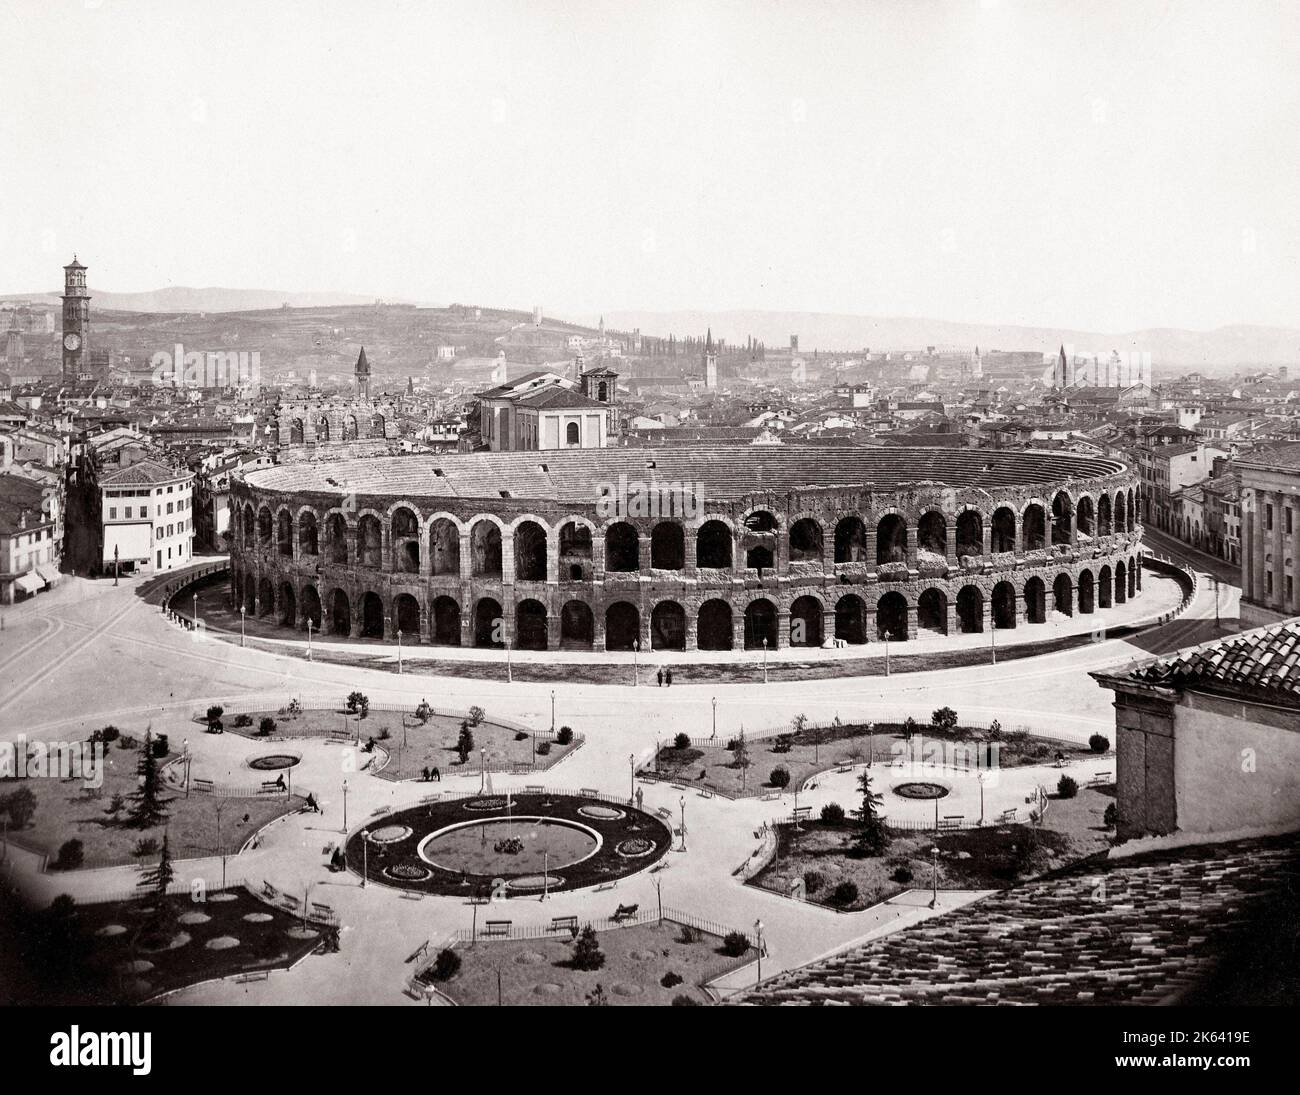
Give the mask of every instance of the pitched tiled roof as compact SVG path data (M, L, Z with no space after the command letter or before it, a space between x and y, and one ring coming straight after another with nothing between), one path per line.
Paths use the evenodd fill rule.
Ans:
M1300 617L1278 625L1257 629L1140 664L1119 677L1147 684L1174 687L1189 687L1234 694L1246 693L1253 698L1300 705Z
M1290 442L1252 452L1240 458L1238 463L1255 467L1300 468L1300 442Z
M1175 1002L1215 968L1216 959L1254 929L1268 899L1300 884L1296 835L1153 852L1118 860L1093 858L782 975L742 995L738 1002L761 1004L1148 1004Z
M122 468L105 473L98 479L101 486L147 485L172 481L181 477L186 473L151 460L141 460Z

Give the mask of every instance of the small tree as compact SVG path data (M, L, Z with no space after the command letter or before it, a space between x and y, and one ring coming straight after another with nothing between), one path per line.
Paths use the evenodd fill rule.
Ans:
M220 729L222 715L224 714L224 708L219 705L212 705L207 709L206 716L209 731L216 729Z
M1107 805L1103 814L1103 823L1108 828L1116 828L1118 820L1118 809L1116 803L1112 802Z
M462 962L460 955L451 949L444 948L437 954L432 970L432 974L435 980L442 981L448 981L457 975L461 968Z
M471 727L476 727L483 723L485 716L484 710L481 706L473 705L468 710L468 720Z
M54 866L58 869L67 870L80 868L84 861L84 844L78 839L73 838L63 843L60 848Z
M601 968L605 962L605 956L602 951L594 928L589 923L581 930L574 943L571 965L578 970L591 971Z
M352 691L347 698L347 710L351 713L358 714L360 718L365 718L368 714L370 702L368 696L359 691Z
M747 936L742 932L733 930L724 937L722 950L727 957L742 957L750 948L750 942Z
M574 736L572 728L566 725L559 728L556 739L557 744L564 746L571 744Z
M467 763L468 757L476 745L469 721L465 720L461 724L456 748L462 764Z
M769 778L769 783L772 787L779 788L784 788L788 786L790 782L790 773L786 768L779 766L771 771Z
M161 796L161 781L157 758L154 754L152 736L147 732L137 767L137 774L139 778L139 788L131 795L132 803L129 819L132 825L139 828L150 828L167 818L166 800Z
M30 822L36 810L37 800L33 792L27 787L22 787L0 798L0 814L7 816L9 827L16 830L25 828Z
M889 845L890 835L879 814L879 808L883 801L883 796L871 789L871 775L869 770L865 770L859 777L858 784L862 794L862 805L856 813L859 823L856 844L861 855L880 856Z
M793 717L791 721L791 731L794 736L798 736L803 732L807 725L808 720L806 714L800 713Z
M608 1006L608 998L601 984L597 983L594 988L586 997L586 1002L587 1006Z
M845 880L836 885L831 894L831 901L838 905L847 906L857 900L859 895L858 887L853 881Z
M262 717L259 723L259 733L265 737L275 732L277 725L275 720L270 714Z
M1107 752L1110 746L1109 739L1104 735L1097 733L1093 733L1089 739L1089 745L1090 749L1093 753L1100 754Z
M1058 781L1057 790L1058 796L1063 799L1070 799L1076 797L1078 790L1078 784L1073 778L1067 775L1062 775Z
M958 715L951 707L945 706L933 711L931 718L931 724L936 731L945 732L950 732L956 727L958 720Z
M174 879L175 872L170 851L168 835L165 830L161 845L159 863L153 867L143 867L138 887L155 894L161 898L166 896L168 888Z
M845 817L845 810L840 804L832 802L824 805L820 812L821 821L825 824L837 826L843 824Z
M423 699L415 710L415 716L422 723L427 723L432 716L433 711L430 705Z
M691 743L690 737L683 732L679 732L674 739L675 748L679 750L684 750L690 747Z
M996 740L1000 739L1002 731L1000 720L994 719L990 724L988 733L991 740Z
M752 762L743 732L733 742L733 767L743 770L751 766Z

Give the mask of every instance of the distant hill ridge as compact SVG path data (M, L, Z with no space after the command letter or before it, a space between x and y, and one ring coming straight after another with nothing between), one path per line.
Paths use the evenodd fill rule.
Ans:
M367 305L373 304L376 298L354 294L323 292L286 292L259 289L199 288L174 286L152 291L135 293L117 293L90 289L93 308L117 311L144 312L226 312L262 310L280 308L285 304L298 308ZM28 301L59 305L59 294L52 291L27 294L10 294L0 298L4 301Z

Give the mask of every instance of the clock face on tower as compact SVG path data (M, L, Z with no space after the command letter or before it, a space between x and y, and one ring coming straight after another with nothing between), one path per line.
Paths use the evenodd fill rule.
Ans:
M63 342L66 349L70 351L75 351L79 349L81 345L81 338L76 332L70 332L64 336Z

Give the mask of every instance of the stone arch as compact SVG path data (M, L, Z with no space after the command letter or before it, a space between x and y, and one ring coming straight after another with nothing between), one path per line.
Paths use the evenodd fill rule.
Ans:
M775 568L780 525L778 518L769 509L755 508L744 515L742 520L745 542L745 568L762 570Z
M811 595L804 595L794 599L790 609L790 646L821 647L823 640L823 605L819 599Z
M1039 502L1032 502L1025 507L1022 517L1022 537L1023 551L1042 550L1047 544L1047 533L1044 507Z
M357 565L365 567L379 568L382 563L382 527L378 515L368 512L359 517L357 529Z
M991 618L994 629L1014 629L1016 625L1016 595L1015 588L1010 581L1000 581L994 587L991 594Z
M1126 596L1131 599L1136 596L1136 564L1131 561L1127 569L1127 575Z
M897 591L889 591L879 598L876 609L876 630L879 638L894 641L905 641L908 637L908 619L909 607L903 594Z
M342 421L342 439L345 443L358 440L358 428L357 419L354 414L348 413L343 416Z
M317 520L315 512L310 510L303 510L298 516L298 541L300 554L314 556L319 554L319 536Z
M515 577L516 581L534 581L543 582L547 580L547 531L535 520L527 519L519 522L516 526L513 533Z
M994 512L991 519L991 529L990 548L993 553L1013 552L1016 547L1016 527L1015 514L1011 508L1003 506L997 508Z
M449 517L437 517L429 523L429 553L431 574L436 575L458 576L460 572L460 526Z
M964 510L958 515L956 525L956 553L959 558L967 556L978 557L983 556L983 517L977 509L969 508Z
M485 517L476 521L471 530L470 545L473 576L502 578L502 534L500 526L493 520Z
M264 504L259 510L257 516L258 542L260 546L267 547L271 544L273 536L273 520L270 508Z
M441 595L434 599L432 607L432 640L434 644L440 645L461 646L461 615L459 603L451 596Z
M917 548L931 553L942 559L946 558L947 546L947 521L945 516L940 510L930 509L922 515L917 526Z
M293 552L293 522L291 514L287 508L280 508L276 514L276 544L278 553L283 556L291 556Z
M666 600L658 603L652 608L650 635L652 650L684 650L686 646L686 617L684 608L676 601Z
M561 580L576 581L590 581L593 575L593 528L585 519L572 518L563 522L558 529L558 552L559 576Z
M418 642L421 638L420 609L419 604L415 597L408 593L400 593L393 599L393 621L397 630L401 632L403 640Z
M607 607L605 616L606 650L628 651L633 649L635 643L639 643L640 633L640 614L636 606L626 601L617 601Z
M696 546L697 566L701 568L728 569L733 566L733 549L732 532L725 522L717 519L709 519L701 525L696 535Z
M878 565L903 562L907 562L907 527L904 519L899 513L886 513L878 523L876 533L876 561Z
M568 648L591 649L594 643L594 620L592 610L588 604L579 600L571 600L563 605L560 616L561 637L561 647Z
M474 646L500 648L504 646L504 632L502 607L499 601L491 597L481 597L474 607Z
M308 582L303 588L301 597L302 607L302 615L304 622L310 621L313 630L317 632L321 630L323 619L322 605L316 586Z
M259 579L257 589L259 605L259 616L266 616L272 613L275 607L274 600L274 589L269 577L264 576Z
M962 587L958 593L956 604L959 629L961 633L981 633L983 629L983 615L984 597L979 587L973 584Z
M777 644L778 630L778 613L775 604L769 599L759 597L747 604L744 611L744 641L745 649L758 649L763 647L765 640L767 649L775 649Z
M352 627L351 605L347 594L342 588L335 588L329 598L330 624L330 633L345 637L350 636Z
M862 598L856 594L845 594L836 601L835 632L836 639L854 645L864 644L868 641L866 621L866 608Z
M636 528L627 521L618 521L609 525L605 530L605 571L618 573L635 572L640 570L639 553L639 538Z
M1102 536L1110 535L1113 531L1112 512L1112 506L1109 494L1100 494L1097 505L1097 535Z
M393 509L390 520L390 529L394 571L406 573L420 573L420 524L417 514L408 506L402 505Z
M806 517L796 520L790 527L788 541L790 562L812 562L821 564L824 553L824 543L822 525L812 518Z
M1059 573L1053 584L1053 610L1067 616L1073 616L1073 589L1069 573Z
M948 599L946 591L932 586L921 593L917 603L917 627L947 635L948 631L947 617Z
M734 646L732 606L725 600L714 598L704 602L699 609L697 627L697 648L701 650L730 650Z
M252 548L256 541L256 529L257 519L251 503L246 503L243 508L241 520L243 543L246 548Z
M1126 531L1131 533L1135 531L1137 498L1134 488L1128 489L1128 498L1126 510Z
M867 560L866 530L861 518L856 515L850 515L841 519L836 525L834 544L834 563L848 563L863 562Z
M1078 535L1090 538L1096 535L1096 516L1095 503L1090 495L1085 494L1080 496L1077 502L1075 521Z
M386 424L384 415L380 413L373 413L370 419L368 437L381 439L385 437L386 433Z
M1074 507L1068 493L1062 490L1057 492L1052 501L1052 520L1051 541L1052 545L1067 545L1071 543L1072 533L1073 511Z
M330 438L330 425L328 417L322 414L315 421L315 437L318 442L329 442Z
M380 595L374 591L367 591L363 596L361 602L361 638L383 639L385 632L385 625L384 604Z
M516 635L515 644L516 649L537 650L546 650L548 643L548 623L545 605L536 599L528 598L519 602L516 607Z
M685 543L683 526L677 521L662 521L654 526L651 536L651 569L668 570L682 570L685 564Z
M295 627L297 622L297 597L293 586L288 580L281 583L279 594L279 621L282 626Z
M1089 614L1094 611L1096 600L1096 581L1091 570L1086 568L1079 573L1077 580L1077 594L1078 610L1080 614Z
M305 439L304 421L301 418L295 417L290 421L290 444L303 444Z
M1121 490L1115 494L1113 505L1113 523L1116 532L1128 532L1126 500L1126 493Z
M1031 624L1041 624L1046 622L1046 586L1042 579L1036 576L1028 579L1025 584L1024 591L1025 614L1027 622Z
M347 524L343 514L337 511L333 511L326 515L326 539L329 561L333 563L344 564L349 563L349 554L347 534Z
M1097 597L1098 607L1105 609L1112 607L1113 599L1113 577L1111 567L1104 564L1099 570L1097 584Z

